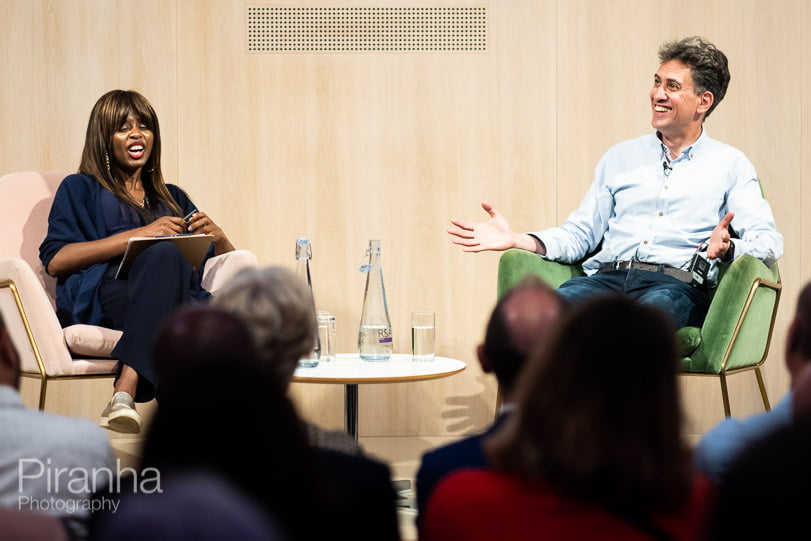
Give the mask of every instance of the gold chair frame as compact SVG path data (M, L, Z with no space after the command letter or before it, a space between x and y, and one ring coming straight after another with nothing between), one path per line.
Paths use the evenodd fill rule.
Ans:
M0 289L9 289L17 309L29 343L36 361L39 372L21 372L21 377L36 379L40 379L40 385L38 403L38 408L44 411L47 394L47 386L49 381L54 380L73 380L107 378L114 378L116 374L113 372L107 372L86 374L64 375L48 375L46 369L43 359L35 338L18 289L13 280L8 279L0 280Z
M766 411L770 411L771 407L760 368L767 359L772 339L780 297L782 292L782 282L778 271L778 282L774 282L760 278L754 281L750 288L747 298L723 357L719 373L680 372L685 376L718 377L720 382L725 417L730 417L731 413L727 381L726 376L754 370L763 405ZM772 312L767 339L762 357L755 365L727 371L726 364L731 355L742 327L757 293L760 288L768 288L775 292L775 300Z

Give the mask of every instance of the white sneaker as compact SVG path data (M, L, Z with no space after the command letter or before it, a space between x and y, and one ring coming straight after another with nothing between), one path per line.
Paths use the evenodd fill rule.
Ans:
M141 417L136 410L134 401L131 395L122 391L114 394L110 402L104 410L102 414L102 419L101 426L117 432L138 434L140 432L142 423Z

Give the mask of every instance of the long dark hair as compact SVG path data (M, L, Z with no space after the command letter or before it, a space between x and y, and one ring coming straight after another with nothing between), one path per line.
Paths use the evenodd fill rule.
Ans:
M657 511L675 511L687 502L692 489L691 455L681 436L681 406L677 381L677 360L672 325L657 309L640 305L624 297L609 297L582 304L566 315L557 331L543 347L534 351L516 388L517 409L504 428L485 444L496 466L527 479L544 482L565 496L593 503L623 514L637 516Z
M120 200L130 205L137 213L144 215L143 209L132 202L123 183L116 179L117 165L112 159L112 139L117 130L123 125L130 113L144 123L154 136L151 154L141 174L144 189L153 209L161 200L167 205L175 216L182 216L181 209L168 190L161 169L161 144L160 129L157 115L148 100L136 91L128 90L113 90L100 97L92 109L88 123L84 147L78 173L93 176L102 186L111 192Z

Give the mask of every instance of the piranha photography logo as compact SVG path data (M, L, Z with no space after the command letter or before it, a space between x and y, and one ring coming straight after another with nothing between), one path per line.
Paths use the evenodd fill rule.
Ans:
M123 488L126 493L162 493L159 470L155 468L146 468L140 472L130 467L121 468L120 459L116 459L115 468L56 467L49 459L43 460L36 458L19 458L18 463L18 509L50 514L71 515L102 511L117 512ZM122 479L127 476L133 477L122 483Z

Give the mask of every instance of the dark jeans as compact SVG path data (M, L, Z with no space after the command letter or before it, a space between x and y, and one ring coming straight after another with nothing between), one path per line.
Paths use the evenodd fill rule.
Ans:
M654 306L664 312L678 328L701 325L711 302L707 293L675 278L661 273L637 269L598 272L590 276L572 278L561 285L558 292L571 303L581 302L602 295L622 293L642 304Z
M210 294L200 287L199 276L173 244L168 242L160 242L143 251L133 263L127 280L107 279L101 286L100 295L103 308L113 327L122 330L123 334L112 353L115 357L138 372L139 380L135 400L139 402L149 401L155 396L158 383L157 377L153 370L151 350L155 335L166 316L181 304L195 300L205 300Z

